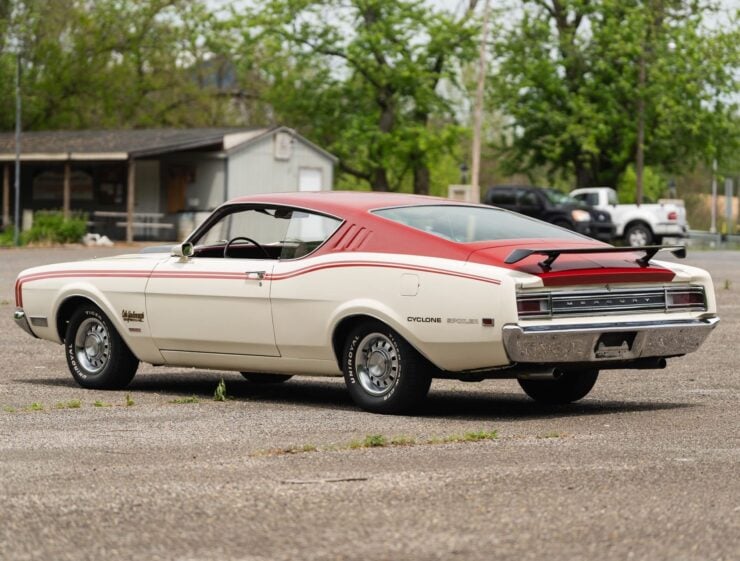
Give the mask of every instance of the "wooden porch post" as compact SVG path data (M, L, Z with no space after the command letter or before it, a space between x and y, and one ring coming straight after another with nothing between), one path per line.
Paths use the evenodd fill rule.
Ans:
M2 225L5 229L10 225L10 166L8 163L3 166L3 176L2 199Z
M70 214L71 186L71 166L68 160L64 167L63 192L63 215L64 219L68 219Z
M134 215L135 197L135 161L133 158L129 158L128 163L128 173L127 196L127 214L126 237L127 243L132 243L134 239L133 228Z

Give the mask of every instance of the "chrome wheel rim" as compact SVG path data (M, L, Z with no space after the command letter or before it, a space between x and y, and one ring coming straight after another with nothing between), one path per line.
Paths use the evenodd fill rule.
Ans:
M104 323L96 318L87 318L80 325L77 330L74 346L74 352L79 364L86 370L92 374L96 374L103 370L108 363L110 358L110 340L109 333Z
M632 247L641 247L647 245L647 236L646 232L640 229L630 231L629 242Z
M399 361L396 347L388 337L379 333L372 333L365 337L358 346L356 366L357 375L361 386L366 392L373 396L382 396L392 391L398 380Z

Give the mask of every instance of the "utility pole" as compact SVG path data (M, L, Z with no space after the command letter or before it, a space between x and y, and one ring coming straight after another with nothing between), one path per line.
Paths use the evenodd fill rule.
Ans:
M21 52L19 41L16 46L17 50L16 55L16 97L15 142L16 153L15 154L15 166L14 189L15 193L14 218L14 245L20 246L20 164L21 142Z
M638 86L637 115L637 146L635 171L636 173L636 203L638 206L642 204L644 191L643 184L644 160L645 112L645 105L644 90L646 82L646 61L645 46L643 46L639 61Z
M472 155L472 173L471 181L473 202L477 203L481 201L480 194L480 172L482 115L483 107L484 87L486 72L486 42L488 31L490 8L490 0L486 0L484 5L483 22L480 43L478 72L475 105L474 110L473 136Z
M714 159L712 169L713 169L712 176L712 182L711 186L712 190L711 209L711 218L710 233L716 233L717 231L716 227L717 223L717 161L718 160Z

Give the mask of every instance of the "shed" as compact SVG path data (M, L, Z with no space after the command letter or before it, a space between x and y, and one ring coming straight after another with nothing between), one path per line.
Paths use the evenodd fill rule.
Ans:
M21 203L23 227L29 228L33 212L44 209L61 209L64 214L83 212L88 216L92 231L103 233L114 239L147 239L156 240L181 239L204 215L231 198L251 194L291 191L331 190L337 158L288 127L278 126L269 128L226 128L51 131L22 133L21 142ZM15 141L13 133L0 133L0 164L3 168L2 223L4 227L10 225L13 214Z

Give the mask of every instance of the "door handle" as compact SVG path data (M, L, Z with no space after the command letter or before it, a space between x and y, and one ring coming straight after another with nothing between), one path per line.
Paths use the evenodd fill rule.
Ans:
M251 279L253 278L256 280L264 280L266 273L265 271L248 271L246 272L245 272L247 279Z

